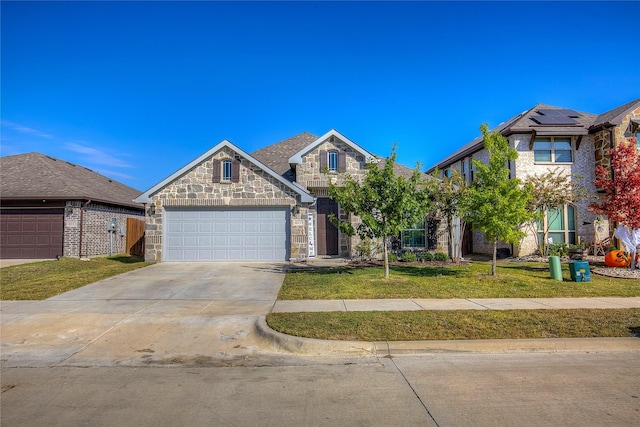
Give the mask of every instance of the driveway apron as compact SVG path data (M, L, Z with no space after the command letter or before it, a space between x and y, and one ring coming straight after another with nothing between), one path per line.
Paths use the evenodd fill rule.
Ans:
M160 263L92 284L43 301L2 301L0 305L1 327L1 359L3 367L20 366L93 366L178 364L197 365L233 363L269 349L269 345L254 332L254 324L273 307L284 277L285 264L241 263Z

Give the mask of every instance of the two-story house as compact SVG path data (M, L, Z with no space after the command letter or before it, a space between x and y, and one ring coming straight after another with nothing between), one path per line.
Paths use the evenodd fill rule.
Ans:
M540 104L502 123L492 130L501 133L518 152L518 159L506 166L510 169L510 176L525 181L529 177L536 174L541 175L549 170L558 168L575 177L595 196L599 190L594 186L596 164L609 167L608 150L628 138L635 138L637 144L640 119L640 98L599 115L581 112L570 109ZM576 203L564 206L560 214L546 212L543 226L549 230L548 238L554 243L576 244L578 240L589 241L594 239L594 213L589 211L588 206L592 200L585 199ZM484 147L482 137L478 137L431 168L426 173L432 173L436 168L447 176L455 168L470 182L474 179L473 159L484 162L488 161L488 154ZM465 253L491 253L491 245L480 231L474 231L470 228L463 246ZM534 253L538 246L537 241L542 237L541 228L537 227L528 234L517 249L505 244L500 246L516 255L526 255Z
M135 201L146 205L146 259L150 261L280 261L306 259L316 256L352 256L358 238L344 235L328 220L331 214L358 221L345 214L329 196L329 181L333 180L338 186L345 173L357 178L366 175L366 162L384 162L334 129L319 137L305 133L292 137L249 154L229 141L222 141L139 196ZM426 222L416 225L401 236L407 247L427 247L437 244L427 234L428 227ZM395 170L397 174L408 177L414 171L396 163ZM445 247L446 240L439 245Z

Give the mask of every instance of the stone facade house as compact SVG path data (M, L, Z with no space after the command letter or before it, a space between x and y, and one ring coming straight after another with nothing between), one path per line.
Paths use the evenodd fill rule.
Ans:
M50 259L62 256L71 257L87 257L114 254L127 253L128 220L142 221L144 217L143 205L133 202L139 191L78 165L38 153L0 157L0 259ZM111 232L108 228L111 223L115 224Z
M493 130L501 133L518 152L518 159L508 165L511 176L524 181L530 176L558 168L578 178L591 194L596 195L598 190L594 185L596 165L609 166L608 150L629 137L638 141L640 114L640 98L600 115L587 113L549 105L539 104L499 125ZM548 212L544 220L553 243L567 243L588 242L594 239L594 214L587 209L591 200L585 199L577 203L565 206L560 214L551 216ZM426 172L431 174L436 168L446 175L456 168L470 183L475 178L471 160L475 159L484 162L488 161L488 154L483 145L482 137L478 137L431 168ZM537 240L541 238L541 229L533 229L522 241L519 247L502 244L503 250L521 256L534 253L538 247ZM463 245L466 253L491 253L492 247L481 232L470 230Z
M228 141L223 141L151 188L137 198L137 202L145 204L147 217L146 238L146 260L151 261L272 261L303 260L317 256L351 256L358 238L341 235L329 220L331 214L347 216L328 195L329 180L333 178L338 185L345 173L357 178L365 175L367 162L379 159L334 129L319 137L304 133L258 150L250 154ZM396 173L411 174L411 169L396 165Z

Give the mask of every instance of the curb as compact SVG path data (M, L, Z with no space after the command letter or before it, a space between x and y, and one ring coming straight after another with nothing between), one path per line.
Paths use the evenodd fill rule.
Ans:
M261 317L254 325L255 332L262 338L268 341L274 349L302 355L317 356L343 356L372 355L380 357L390 357L404 355L448 353L506 354L531 353L578 353L601 352L640 352L640 339L632 337L614 338L553 338L531 339L455 340L411 341L378 341L374 342L358 341L337 341L297 337L278 332L270 328L266 321L266 317Z
M359 341L339 341L323 340L293 336L278 332L270 328L266 321L266 317L262 316L255 322L254 329L258 336L268 341L274 349L280 350L303 355L324 356L344 356L367 355L375 355L376 351L374 343Z

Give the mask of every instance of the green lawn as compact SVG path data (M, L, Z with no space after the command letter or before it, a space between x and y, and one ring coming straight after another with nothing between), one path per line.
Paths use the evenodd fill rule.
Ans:
M309 313L270 313L267 317L267 322L271 328L290 335L321 339L373 341L451 340L480 339L564 338L593 337L640 337L640 309L622 309L518 310L400 311L384 312L331 312Z
M548 265L541 263L515 263L504 261L498 264L498 277L490 276L491 265L486 262L473 262L465 266L409 266L395 265L390 268L390 279L384 280L382 267L320 269L288 272L278 298L282 300L313 299L371 299L394 298L472 298L561 297L640 296L640 281L608 277L591 274L592 282L571 282L567 264L563 264L564 281L551 280Z
M378 341L532 338L623 337L640 336L640 309L573 309L569 310L477 310L353 312L287 313L270 313L267 317L268 324L275 330L296 336L324 339ZM384 280L382 267L315 269L288 272L279 295L280 300L313 299L441 298L500 298L640 296L640 281L591 275L593 281L585 283L571 282L567 264L563 265L564 282L550 279L549 266L542 263L516 263L501 260L498 267L498 277L490 277L491 265L486 262L473 262L465 266L429 266L397 265L391 267L391 278Z
M152 263L144 263L141 258L126 256L93 258L89 261L83 261L73 258L63 258L58 261L46 261L0 268L0 300L42 300L86 285L100 280L150 265Z

